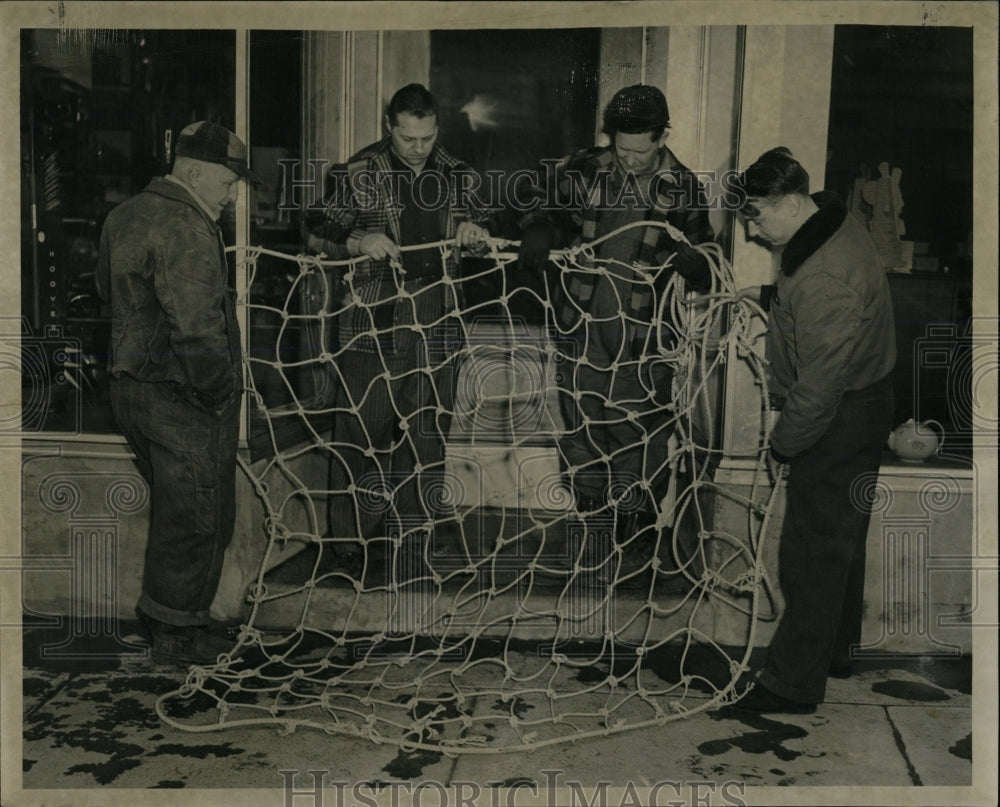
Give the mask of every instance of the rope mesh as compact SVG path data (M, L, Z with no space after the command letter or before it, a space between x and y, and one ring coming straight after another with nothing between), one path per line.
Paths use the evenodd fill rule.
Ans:
M192 668L184 686L157 701L159 717L177 728L201 732L242 725L275 724L286 732L304 726L415 750L461 754L524 750L674 721L736 699L759 619L773 619L773 599L761 560L775 489L763 484L767 433L749 456L757 466L748 496L712 481L720 456L715 433L716 403L726 360L744 361L757 383L765 411L767 384L756 346L761 309L737 293L728 263L717 244L696 245L712 267L712 291L695 297L669 266L641 267L597 259L594 244L552 253L553 270L532 286L517 282L515 242L490 239L488 253L457 277L413 284L394 262L399 304L388 324L365 299L366 265L239 246L236 257L249 269L248 322L271 324L274 346L247 356L251 406L268 434L271 457L242 465L262 502L267 545L235 650L214 665ZM395 430L391 445L342 445L332 424L349 417L369 436L362 410L376 388L388 390ZM573 280L598 273L616 295L614 321L577 310L569 327L561 319ZM263 257L292 279L281 307L252 303ZM291 547L309 549L301 580L276 582L272 567ZM623 347L605 368L593 365L588 343L615 328ZM363 390L352 389L342 367L358 347L376 370ZM714 528L712 516L721 501L745 514L745 535ZM734 617L746 628L736 645L717 642L715 625ZM632 444L597 446L600 429L632 426ZM423 456L413 423L448 446L442 455ZM282 404L269 404L253 381L266 373L284 392ZM386 348L413 339L418 361L399 367ZM603 497L581 499L577 492L590 473L606 481ZM653 327L625 297L631 291L649 292ZM393 393L410 383L421 385L419 412ZM620 401L614 392L622 379L645 399ZM417 310L429 290L454 304ZM631 457L636 473L609 472L618 455ZM351 451L364 455L369 472L352 477ZM349 505L350 521L330 519L336 500ZM347 486L323 484L328 468L339 468ZM582 464L572 450L585 442L595 458ZM443 267L454 241L419 247L439 250ZM291 423L299 437L290 448L279 436ZM471 291L485 286L498 291L478 303ZM348 319L368 325L349 333L340 326ZM396 458L408 451L412 461L397 473ZM207 710L186 709L195 697ZM539 316L523 317L524 302Z

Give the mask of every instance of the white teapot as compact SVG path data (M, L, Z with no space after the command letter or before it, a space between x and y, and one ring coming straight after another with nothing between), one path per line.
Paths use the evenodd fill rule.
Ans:
M922 462L927 458L938 453L943 446L945 433L943 426L935 420L928 420L918 423L911 418L894 430L888 437L887 445L903 462ZM940 436L935 432L933 426L940 430Z

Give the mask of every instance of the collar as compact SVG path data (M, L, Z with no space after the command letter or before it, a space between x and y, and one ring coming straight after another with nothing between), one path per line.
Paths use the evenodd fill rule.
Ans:
M217 220L206 204L198 197L190 186L182 180L170 174L162 177L167 181L172 183L184 189L191 198L197 205L213 222L217 223Z
M830 238L842 226L847 214L847 209L836 193L829 191L820 191L811 197L819 208L799 229L788 242L783 251L781 259L781 269L783 274L790 276Z

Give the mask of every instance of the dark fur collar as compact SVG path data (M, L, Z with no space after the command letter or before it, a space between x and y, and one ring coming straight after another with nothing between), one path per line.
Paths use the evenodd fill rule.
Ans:
M845 220L848 211L843 203L835 193L828 191L821 191L812 195L813 201L819 206L819 210L810 217L791 238L785 247L781 260L781 269L785 275L790 276L838 230Z

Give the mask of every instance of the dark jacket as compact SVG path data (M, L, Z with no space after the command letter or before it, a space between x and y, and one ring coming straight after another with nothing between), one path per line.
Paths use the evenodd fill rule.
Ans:
M895 366L896 356L894 313L885 269L870 234L833 193L817 193L813 198L821 208L794 234L784 249L774 295L770 303L767 355L771 365L772 392L783 399L782 411L772 433L771 448L779 459L791 458L812 446L828 429L845 391L860 390L884 378Z
M713 241L714 235L709 219L705 191L692 171L681 163L666 146L659 148L659 166L654 176L640 178L651 204L643 220L651 222L636 239L634 253L622 259L646 266L661 266L672 257L671 270L682 275L694 290L705 291L712 285L709 264L701 253L674 239L660 223L666 223L679 230L692 245ZM555 227L555 248L574 246L597 239L607 230L601 219L624 193L634 199L635 185L629 185L618 166L611 146L584 149L565 158L544 173L542 182L535 190L537 208L520 220L522 231L542 221ZM568 325L593 297L598 274L573 273L567 282L569 300L557 302L557 315L561 324ZM635 299L630 295L631 315L648 322L656 305L650 289L637 285ZM668 276L664 273L657 283L657 293L663 286Z
M99 295L111 304L112 322L109 369L113 376L127 375L144 382L173 382L181 387L197 403L208 409L218 409L230 401L242 388L240 334L234 311L234 294L227 284L227 265L219 225L205 213L187 189L165 178L154 179L143 191L116 207L108 216L101 237L97 281Z

